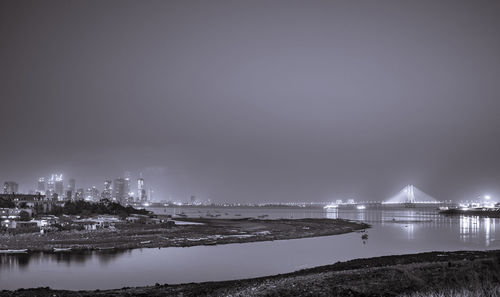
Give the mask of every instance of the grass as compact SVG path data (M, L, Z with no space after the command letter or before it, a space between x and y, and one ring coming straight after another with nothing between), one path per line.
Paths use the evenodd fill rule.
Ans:
M491 285L489 286L484 286L476 288L447 289L443 290L436 291L420 292L416 292L409 294L401 295L401 297L500 297L500 285Z

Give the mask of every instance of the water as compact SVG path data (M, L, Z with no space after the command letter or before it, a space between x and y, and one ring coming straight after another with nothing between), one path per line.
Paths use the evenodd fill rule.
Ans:
M363 243L360 232L333 236L290 240L182 248L144 249L116 252L91 252L76 254L59 254L45 253L18 255L0 255L0 289L47 286L58 289L105 289L149 285L157 283L178 283L225 280L263 276L281 273L358 258L429 251L500 249L500 220L494 219L471 217L447 217L439 215L435 210L402 209L398 210L352 210L326 211L318 209L254 208L214 208L208 210L212 216L220 213L220 217L255 217L268 214L268 218L282 218L323 217L362 220L374 225L368 231L369 238ZM166 209L170 212L182 212L191 217L207 214L207 208ZM165 209L154 209L160 213L164 213Z

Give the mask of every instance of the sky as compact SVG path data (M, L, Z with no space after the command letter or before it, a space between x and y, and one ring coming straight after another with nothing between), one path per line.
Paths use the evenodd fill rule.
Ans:
M34 189L36 178L58 171L77 180L77 187L101 186L105 178L118 178L128 170L136 177L142 172L148 186L155 190L156 199L188 199L190 195L214 201L252 202L269 201L330 201L338 199L385 200L409 183L440 200L466 200L485 194L500 198L500 1L218 1L31 1L1 0L0 7L0 181L15 180L23 191Z

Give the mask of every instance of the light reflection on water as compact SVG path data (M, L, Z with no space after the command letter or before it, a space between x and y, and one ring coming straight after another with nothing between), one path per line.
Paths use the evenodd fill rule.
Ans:
M434 209L334 209L327 211L320 209L255 208L223 209L188 208L175 210L191 217L219 214L221 218L235 218L264 216L269 219L286 218L339 218L365 221L373 226L367 230L368 239L364 245L359 232L334 236L293 240L182 248L144 249L116 252L89 252L73 254L55 254L49 253L27 254L18 256L8 255L0 255L0 288L11 289L30 287L47 286L64 289L102 289L129 286L150 285L156 283L178 283L233 279L262 276L293 271L298 269L328 264L355 258L440 250L471 250L500 249L500 229L495 228L499 221L493 218L465 217L454 217L442 216ZM160 209L160 214L166 210Z

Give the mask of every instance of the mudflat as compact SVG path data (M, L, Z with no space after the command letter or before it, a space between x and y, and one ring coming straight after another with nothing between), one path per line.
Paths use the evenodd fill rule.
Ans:
M26 249L30 252L51 251L58 249L70 249L74 251L108 249L156 248L177 247L185 247L201 245L210 245L291 239L335 235L369 228L368 224L339 219L290 219L268 220L241 218L243 219L189 219L184 220L198 224L177 224L173 226L137 224L124 223L116 224L115 228L90 231L58 231L45 234L31 233L12 235L0 234L0 250L17 249Z

